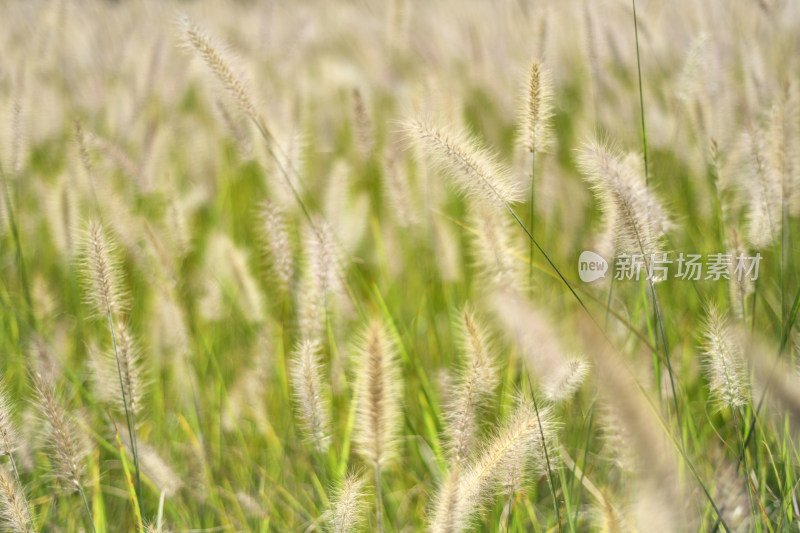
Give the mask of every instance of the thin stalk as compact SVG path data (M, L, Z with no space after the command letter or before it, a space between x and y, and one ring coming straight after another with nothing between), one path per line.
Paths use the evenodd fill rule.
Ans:
M585 471L591 436L591 431L594 418L594 408L592 408L586 437L586 443L584 449L583 462L580 468L580 482L578 486L578 496L580 496L584 481L585 475ZM578 518L579 502L576 502L573 521L577 522ZM574 467L573 470L573 480L574 478Z
M754 286L752 306L751 317L751 333L755 331L756 309L756 305L759 285L757 278L754 282Z
M513 496L514 495L510 494L507 502L505 507L506 519L505 528L504 532L509 532L511 524L511 512L512 506Z
M20 279L30 321L32 325L36 324L29 282L25 265L20 236L15 213L11 199L7 176L0 165L0 178L3 182L3 191L8 221L15 244L17 255L17 262L20 274Z
M122 398L126 417L126 421L136 473L137 484L136 495L138 503L140 509L142 509L141 492L141 480L138 456L138 449L136 440L135 423L133 419L133 413L129 412L127 398L120 363L112 313L110 308L106 306L106 311L118 373ZM85 169L88 175L90 187L93 196L94 204L99 220L103 220L96 191L94 186L95 182L94 175L90 166L85 163ZM83 147L83 141L82 130L80 126L80 122L76 122L76 136Z
M616 349L578 294L573 287L556 266L513 209L507 202L502 201L502 204L515 220L534 244L536 248L545 258L548 263L554 270L558 276L578 302L581 307L586 313L590 320L600 331L604 339L611 346ZM683 435L681 434L680 446L676 440L676 446L684 461L718 516L720 515L720 511L699 475L687 456L683 443ZM490 188L497 198L501 198L500 196L491 184L487 183ZM730 531L724 520L720 518L722 524L726 531ZM675 440L674 438L664 425L665 430L669 436ZM800 290L798 293L798 306L800 306ZM640 389L649 403L649 399L641 388Z
M786 290L789 262L788 253L789 249L788 240L788 234L787 230L789 225L789 217L786 200L782 197L782 213L781 236L781 262L780 275L781 297L781 317L782 335L786 334L788 316L787 315L787 307ZM785 190L785 184L782 184L782 196Z
M558 532L562 531L561 515L559 511L554 484L552 477L552 471L547 448L546 441L543 431L540 417L539 416L538 404L533 389L530 374L525 367L523 369L527 378L527 379L535 411L537 418L540 436L542 440L542 448L545 458L548 484L553 500L553 506L558 522Z
M715 213L717 217L718 229L718 236L722 252L727 249L724 229L725 227L724 221L725 217L723 212L722 199L722 194L720 190L719 179L720 181L719 170L715 159L713 166L714 170L711 174L714 187L716 193L715 198Z
M785 348L788 342L790 332L800 309L800 289L798 289L791 311L787 319L787 326L782 336L781 342L774 362L770 374L767 379L767 383L771 380L781 354ZM743 453L746 448L753 433L757 419L757 416L762 406L766 396L767 388L765 387L762 391L754 413L753 418L749 426L748 431L745 436Z
M326 459L323 453L319 450L315 450L314 454L318 463L318 466L322 480L322 485L327 488L329 485L329 480L327 472L326 463Z
M645 181L646 185L649 183L647 142L646 133L646 127L644 110L643 91L640 55L640 49L638 35L638 24L635 4L635 0L632 0L636 49L638 82L639 90L642 142ZM678 401L675 389L667 342L665 335L663 322L653 281L651 279L650 284L654 307L665 353L665 357L675 404L676 414L679 426L681 425ZM681 441L683 441L683 434L681 430Z
M740 421L739 409L732 409L733 422L735 431L739 440L741 457L742 457L742 466L745 472L748 472L747 461L745 450L745 444L743 436L743 429L741 422L744 422L744 417L741 416L742 420ZM747 483L748 491L748 498L752 510L753 502L753 497L758 497L753 488L749 482Z
M548 263L554 270L558 276L578 302L580 305L589 316L593 323L599 326L591 314L583 301L569 282L564 276L530 232L513 209L508 203L503 202L504 206L527 235L536 248L545 258Z
M656 317L665 357L674 403L676 413L676 417L680 431L681 439L683 443L683 435L679 405L677 392L675 387L667 339L665 333L662 316L653 280L651 278L649 281Z
M530 192L529 221L529 225L531 234L534 233L535 199L535 178L536 156L536 150L531 150L531 169ZM529 273L528 280L530 284L529 290L532 292L533 288L532 284L533 274L533 267L534 245L532 241L529 248Z
M608 321L611 309L611 305L613 293L615 278L614 273L616 269L616 257L614 257L612 261L611 278L609 291L606 304L606 310L604 324L604 329L608 329Z
M134 414L128 407L128 402L122 373L112 315L110 309L107 309L107 316L110 330L117 368L127 425L136 474L137 486L136 495L140 509L142 508L141 493L141 480L138 456L138 452L135 425Z
M381 469L380 465L376 465L375 470L375 481L376 503L376 513L377 529L379 533L383 533L383 508L381 482Z
M640 107L642 136L643 154L645 170L645 179L647 184L649 180L648 173L648 159L646 133L644 109L642 83L639 45L637 17L636 14L635 0L632 0L636 47L637 63L638 79L640 102Z
M90 523L93 533L97 533L97 531L94 523L92 514L89 507L85 494L84 490L79 483L77 487L81 495L84 507L88 517L90 521Z

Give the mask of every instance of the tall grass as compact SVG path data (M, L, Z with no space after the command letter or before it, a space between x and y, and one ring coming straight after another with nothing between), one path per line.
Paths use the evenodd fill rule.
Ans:
M195 4L64 0L56 3L0 3L0 348L0 529L12 531L442 531L790 531L800 524L798 426L800 279L797 274L800 203L800 63L795 52L800 14L790 2L639 2L584 5L576 0L538 2L372 2ZM577 260L585 250L597 252L609 263L603 277L588 282ZM699 276L677 276L693 253L707 266ZM728 277L710 275L711 256L728 263ZM758 256L758 279L737 268ZM625 276L617 275L634 255L643 259Z

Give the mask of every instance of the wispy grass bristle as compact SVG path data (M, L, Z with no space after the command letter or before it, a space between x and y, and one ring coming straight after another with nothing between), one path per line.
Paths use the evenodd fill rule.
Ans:
M173 497L184 485L183 481L170 464L152 447L142 442L137 442L137 453L143 473L153 482L159 492L163 493L167 497Z
M510 225L511 219L493 209L478 204L472 210L471 217L471 223L475 230L474 241L474 258L483 282L488 291L513 292L519 291L523 292L528 283L524 275L524 262L520 259L518 247L514 240Z
M662 251L662 242L670 223L665 210L661 203L647 186L643 171L643 165L638 157L631 154L625 156L596 141L590 141L582 147L578 161L579 167L593 191L602 211L613 223L613 237L616 254L641 254L647 258Z
M115 346L93 353L94 380L100 397L116 406L118 412L124 412L127 408L132 413L137 415L141 413L146 383L141 350L131 330L125 323L121 321L115 324L116 330L114 340Z
M359 377L354 441L358 452L370 465L377 467L384 467L397 455L399 443L398 439L402 421L401 402L401 384L395 347L384 324L378 320L372 320L363 332L359 347Z
M14 533L27 533L34 531L31 518L28 511L29 507L22 489L12 475L7 471L5 467L0 466L0 522L10 531Z
M575 533L584 531L759 533L800 532L800 56L800 0L689 1L618 0L423 0L236 1L228 2L69 0L0 2L0 531L104 533L114 531L457 531Z
M352 92L353 122L358 147L363 157L368 158L372 152L375 144L372 123L369 116L364 98L360 89L354 88Z
M407 135L419 154L427 159L441 172L449 177L459 192L469 198L503 207L524 200L524 192L519 182L512 178L508 169L498 161L497 157L481 145L478 140L464 133L448 128L440 128L429 123L415 120L404 123L404 127Z
M0 456L5 455L10 455L16 451L21 445L21 440L14 420L13 409L5 384L0 384Z
M520 125L519 139L528 151L534 153L546 153L551 147L553 138L551 121L553 114L553 109L552 105L553 93L551 76L549 70L539 61L533 61L529 71L524 105L521 109L519 121Z
M109 313L113 314L126 311L128 304L127 295L120 278L121 264L115 242L108 237L102 224L95 221L90 221L83 241L83 262L82 269L87 287L86 294L88 302L94 309L97 314L104 317Z
M549 381L543 385L543 392L546 399L553 403L560 403L571 399L580 388L588 375L591 367L588 361L580 357L575 356L566 359L563 365L559 365L558 369L549 377Z
M637 386L637 381L619 354L597 337L588 339L597 349L592 351L603 401L608 403L614 415L606 419L620 426L609 428L612 434L617 433L624 436L624 452L630 453L636 475L636 485L632 486L629 495L632 499L632 519L637 529L646 531L656 529L667 531L679 531L684 522L682 500L683 490L681 481L678 477L677 454L672 440L661 428L661 413L654 413L648 398L643 397Z
M704 354L707 358L706 370L712 395L718 408L729 407L734 409L746 404L749 399L749 392L747 370L740 342L734 330L728 326L726 318L714 306L708 308L703 335Z
M349 473L342 481L336 489L332 498L330 508L325 515L327 531L331 533L347 533L358 531L364 519L365 513L365 480L359 473Z
M747 207L747 240L749 245L756 249L763 249L779 238L781 225L781 182L778 173L770 171L767 160L764 133L751 126L742 137L748 161L745 177L744 189L746 193L745 200Z
M577 355L568 355L558 331L542 310L536 308L518 294L499 293L493 297L493 308L500 322L512 338L518 343L526 368L532 378L539 382L550 401L560 401L570 396L579 388L588 369L587 362Z
M205 258L205 266L207 273L204 283L205 294L201 306L201 312L210 319L217 320L222 318L227 304L236 307L247 321L260 324L264 316L264 295L259 285L251 272L249 252L236 244L226 235L219 233L213 235L208 243Z
M257 116L256 106L244 80L233 68L224 47L213 38L203 29L186 15L180 15L179 21L186 44L189 48L193 49L223 86L230 96L238 105L245 115L255 120Z
M264 251L269 261L272 275L277 281L281 289L286 290L291 286L294 275L294 259L291 239L289 234L286 214L280 206L271 201L267 201L262 204L260 211L262 223L262 237L264 245Z
M540 409L538 417L531 400L521 400L519 404L502 429L488 441L476 460L462 471L457 470L447 473L434 498L430 528L431 532L458 532L467 530L472 526L475 516L481 512L493 492L504 488L509 476L523 476L525 469L531 464L541 468L545 460L539 456L542 444L541 434L552 435L552 414L548 408Z
M478 421L487 401L499 382L497 365L490 340L485 327L477 318L469 307L465 307L459 314L457 324L458 329L462 338L461 343L464 356L459 368L457 382L452 386L445 403L445 428L448 439L448 449L452 461L451 468L461 468L469 460L474 448L478 430Z
M333 231L327 223L321 221L306 230L303 249L305 261L299 299L299 314L300 330L303 337L314 340L321 340L330 312L335 308L344 290L341 267L342 261L342 254L334 238Z
M402 385L395 347L386 325L378 319L373 319L367 324L360 341L356 408L353 440L356 452L374 469L376 501L377 530L383 532L382 472L398 454L400 443L400 432L402 428Z
M729 295L731 307L734 315L737 319L744 319L746 312L746 304L748 296L754 293L754 283L750 276L734 274L730 276L729 285ZM728 245L729 247L728 252L731 256L734 266L740 258L744 259L753 256L745 250L743 246L737 229L733 229L731 232Z
M304 430L311 445L320 453L325 453L330 445L330 419L328 401L324 385L323 368L319 353L321 348L317 342L305 340L294 351L294 359L291 366L292 382L297 409Z
M36 397L38 410L46 422L48 441L48 452L53 462L54 474L70 490L82 491L82 480L85 472L88 447L86 436L77 426L64 408L59 402L52 387L40 373L34 372L31 376Z

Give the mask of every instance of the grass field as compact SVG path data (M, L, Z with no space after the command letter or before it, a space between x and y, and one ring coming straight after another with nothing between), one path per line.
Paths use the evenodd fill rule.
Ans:
M789 0L681 1L651 0L299 2L8 1L0 4L0 525L12 532L418 531L603 532L729 531L783 532L800 530L800 327L800 248L800 5Z

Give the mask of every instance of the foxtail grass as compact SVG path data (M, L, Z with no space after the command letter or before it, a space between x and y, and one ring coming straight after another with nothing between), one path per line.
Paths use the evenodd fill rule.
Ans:
M399 432L401 428L401 379L396 357L396 349L392 344L386 326L374 319L367 325L360 342L359 351L360 362L354 440L356 451L373 468L375 481L376 505L376 526L379 531L383 531L382 472L397 455L399 446Z
M450 471L444 477L434 498L429 530L436 533L444 532L451 533L464 531L470 528L476 515L482 510L493 491L501 490L509 476L526 477L526 470L529 464L538 469L543 469L544 459L537 455L542 446L542 435L549 436L552 430L552 416L549 409L540 409L538 416L531 400L522 399L503 427L487 443L476 459L463 469Z
M0 386L0 456L4 455L8 457L13 477L11 477L4 467L0 467L0 515L14 532L21 532L36 531L30 506L24 493L24 489L14 455L21 447L23 443L13 419L12 407L5 386Z
M712 394L719 407L728 407L735 409L749 402L749 391L745 361L740 342L735 331L728 326L726 318L712 305L708 310L703 336L704 352L708 360L706 364L708 378Z
M320 345L313 341L304 341L296 348L291 369L292 381L297 408L309 441L316 451L323 455L330 447L330 417L327 397L324 387L322 364L319 358Z
M7 472L5 468L0 466L0 521L11 531L15 533L28 533L35 530L27 500L18 481Z
M329 510L325 512L326 531L333 533L347 533L358 531L364 517L365 479L355 472L347 475L335 489Z
M466 307L459 314L457 324L461 337L462 350L465 357L460 366L459 373L446 402L445 411L445 431L448 437L448 451L452 461L452 468L461 468L469 460L477 438L479 417L488 399L499 382L496 359L485 326L479 322L470 308Z
M129 303L120 278L121 269L113 241L109 240L101 224L91 221L89 225L84 244L84 274L87 287L87 299L97 313L106 318L110 334L119 385L119 398L124 411L134 464L136 480L136 493L140 509L142 496L141 477L138 457L135 418L138 403L136 398L139 389L137 365L137 355L129 334L125 333L120 337L118 333L120 325L118 314L127 310Z
M449 177L458 191L465 196L480 202L486 202L503 207L508 204L519 203L524 197L523 191L518 183L511 179L509 169L499 162L496 155L480 145L476 139L456 130L440 128L429 123L415 120L405 123L405 131L420 155L425 157L439 170Z
M71 491L77 491L80 495L93 532L96 532L93 516L86 497L83 478L85 474L88 449L87 438L76 425L57 399L51 384L38 371L31 374L38 410L46 422L48 430L48 452L52 461L56 478L63 482L64 486Z
M552 107L552 84L549 72L539 61L534 61L531 66L529 74L525 102L520 118L521 140L524 146L531 155L531 166L529 206L529 223L528 228L531 234L535 236L535 179L537 155L548 151L552 142L552 135L550 122L553 114ZM528 280L531 281L533 273L534 246L532 241L529 247L529 267Z

